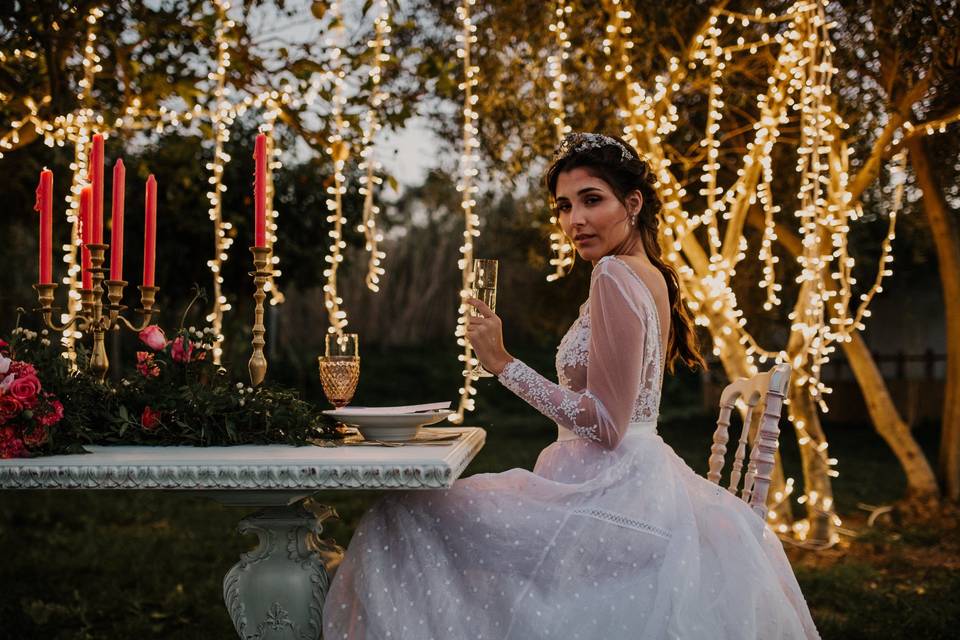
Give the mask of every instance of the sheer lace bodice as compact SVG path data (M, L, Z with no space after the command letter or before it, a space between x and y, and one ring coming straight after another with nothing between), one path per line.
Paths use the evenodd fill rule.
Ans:
M563 428L613 449L619 444L629 424L655 422L657 418L664 365L660 321L652 295L637 273L621 259L606 255L597 264L592 274L589 299L581 308L580 315L567 332L557 349L556 366L559 384L551 382L516 358L504 368L499 377L501 382Z

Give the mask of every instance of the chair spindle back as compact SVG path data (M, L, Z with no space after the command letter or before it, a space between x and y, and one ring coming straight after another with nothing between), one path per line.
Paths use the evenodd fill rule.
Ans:
M779 421L791 374L791 366L779 363L767 371L746 379L738 379L723 389L720 401L720 410L709 459L708 480L719 485L729 440L730 419L738 399L742 399L747 407L731 470L728 490L736 496L742 476L744 480L740 496L765 522L767 513L766 503L780 432ZM745 475L743 471L744 461L755 411L758 405L762 407L763 411L750 453Z

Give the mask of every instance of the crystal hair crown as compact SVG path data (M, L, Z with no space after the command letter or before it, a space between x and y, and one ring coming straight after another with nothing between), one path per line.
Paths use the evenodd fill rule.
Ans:
M614 145L619 148L621 153L621 161L629 161L637 158L624 143L612 137L596 133L575 132L567 135L556 148L554 154L554 163L571 155L590 149Z

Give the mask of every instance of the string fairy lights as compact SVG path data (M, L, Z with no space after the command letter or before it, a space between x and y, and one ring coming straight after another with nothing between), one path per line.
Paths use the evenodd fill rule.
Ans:
M556 38L556 48L547 58L546 74L552 83L548 96L548 105L552 113L558 144L572 129L566 122L566 111L564 101L564 84L567 79L564 69L564 61L568 60L571 45L566 27L569 16L572 12L572 6L565 0L557 0L554 12L554 18L549 28ZM554 272L546 276L547 281L554 281L567 275L574 262L575 252L572 244L559 228L557 215L551 210L550 223L550 250L554 254L549 263L554 267Z
M837 344L850 340L852 333L863 328L869 304L890 272L895 221L902 202L904 155L897 155L891 165L892 181L897 185L875 281L851 313L854 259L846 250L850 224L863 214L848 190L849 152L840 137L848 126L834 109L830 86L834 72L828 22L822 0L798 1L782 15L715 10L697 37L686 61L671 59L667 74L657 75L651 93L630 80L626 21L631 17L617 0L607 0L609 18L602 47L611 59L606 70L626 83L624 136L646 155L657 175L664 204L661 238L665 259L676 268L696 323L710 329L714 351L731 375L754 375L765 361L789 362L794 369L792 398L808 397L814 402L812 415L803 402L788 402L788 418L795 427L804 462L805 492L795 499L807 508L808 519L788 523L778 509L795 491L792 477L775 491L769 519L778 532L828 545L837 539L833 528L841 523L834 510L829 478L837 475L835 458L829 456L827 442L818 424L815 409L828 410L824 398L831 390L822 382L822 372ZM763 214L763 230L758 257L763 267L759 285L765 292L764 309L771 310L782 304L774 244L778 239L776 228L784 206L774 201L772 156L783 125L795 122L800 131L796 169L801 180L793 213L799 224L798 299L788 316L792 330L786 349L764 349L749 330L732 285L738 263L746 258L747 242L743 232L749 210L756 205ZM719 180L724 70L734 54L767 46L780 47L766 90L757 96L758 116L734 183L724 188ZM695 158L683 158L686 167L700 164L701 196L705 208L697 214L687 210L686 192L673 175L663 140L676 128L678 114L671 101L687 74L700 69L707 75L707 115L704 134ZM779 33L748 42L741 35L734 45L722 46L726 25L785 24ZM693 233L701 227L705 233L705 248Z
M460 160L460 174L457 189L461 194L461 205L465 223L458 266L462 274L458 322L455 333L458 345L465 351L457 357L463 364L463 386L459 389L460 397L457 412L447 419L459 425L463 422L465 412L474 410L476 389L473 385L474 380L471 373L479 364L466 337L466 328L471 308L465 301L472 295L473 274L472 270L474 238L479 237L479 217L475 212L477 187L475 180L478 174L478 151L479 145L478 116L475 106L479 98L474 89L479 83L479 67L471 60L472 46L477 42L476 27L471 18L470 10L475 4L475 0L465 0L457 7L457 16L461 23L461 31L457 36L458 47L457 56L463 60L464 80L458 85L464 96L462 112L464 120L462 135L462 150Z
M288 83L280 89L233 92L227 80L231 62L231 32L237 25L230 17L230 0L213 0L215 61L206 78L209 102L180 110L163 104L152 110L142 109L140 96L134 96L111 123L94 110L92 91L95 75L102 70L96 47L96 25L104 11L94 6L86 19L88 27L83 53L83 76L78 85L78 110L46 120L39 115L40 108L50 102L49 96L39 101L25 97L26 114L11 123L11 129L0 136L0 154L20 144L22 131L31 127L50 146L74 145L73 182L68 198L67 218L73 229L71 241L63 246L67 272L63 282L69 284L69 314L79 304L77 250L80 242L77 230L79 195L86 176L88 147L94 131L106 134L120 130L145 130L160 133L206 120L213 130L210 160L205 164L208 172L208 215L214 227L214 251L207 263L213 282L213 297L207 319L214 333L214 361L220 363L223 352L223 317L231 308L224 287L223 268L233 242L233 225L223 216L224 171L231 158L225 149L233 122L251 108L262 109L265 115L261 131L267 135L268 159L267 182L268 245L276 243L278 226L275 199L274 172L282 167L275 137L276 120L288 109L310 108L319 98L324 81L334 83L331 113L333 121L326 149L334 163L333 185L327 188L331 244L324 290L326 306L330 314L330 332L341 332L348 322L337 289L337 269L343 259L343 196L346 191L345 165L351 153L346 136L350 125L344 116L346 68L341 42L345 39L341 1L333 6L329 40L332 44L331 70L315 71L299 93ZM369 71L372 88L368 112L362 121L362 139L360 191L365 197L362 229L370 256L367 284L375 292L384 270L381 263L385 255L379 245L383 237L375 222L379 209L373 198L377 185L382 184L381 167L374 154L374 139L381 128L378 111L389 96L381 83L391 29L389 3L379 0L370 47L373 56ZM279 256L273 252L274 275L264 284L272 306L285 301L277 284ZM32 51L4 53L5 59L35 59ZM64 333L63 341L69 348L80 333L71 329Z
M231 60L227 32L235 25L228 15L230 7L229 0L214 0L217 19L215 30L215 39L217 50L216 67L207 75L213 87L213 104L211 119L214 134L213 155L206 167L211 173L208 179L210 190L206 193L210 204L208 214L214 228L214 254L207 262L213 278L213 305L206 319L213 331L213 356L215 364L220 364L223 351L223 314L231 308L223 289L222 267L229 255L228 251L233 242L230 232L233 224L223 220L222 209L223 195L228 189L223 180L225 166L232 157L223 149L230 136L230 127L235 117L226 89L226 79Z
M604 0L607 19L602 47L608 58L605 71L624 86L620 112L624 136L646 156L658 178L663 203L661 233L664 258L680 273L681 285L697 323L710 329L713 350L732 375L753 375L766 361L789 362L795 370L792 398L807 397L823 412L831 391L821 376L835 349L865 327L871 301L889 276L896 219L902 205L905 155L895 154L890 170L894 193L876 276L865 293L855 297L854 261L846 244L850 225L863 215L849 185L850 153L841 138L848 126L834 109L830 83L835 72L824 0L799 0L782 14L715 10L684 59L671 58L648 90L633 77L631 13L621 0ZM274 139L274 125L283 108L311 105L320 93L320 78L332 78L334 93L327 150L334 162L333 184L327 189L331 244L324 290L331 332L341 332L347 321L337 289L337 268L342 263L344 167L350 155L345 108L341 8L337 1L330 35L335 71L314 74L306 91L298 95L289 87L232 97L226 80L231 61L229 0L214 0L216 65L207 76L211 101L180 110L162 106L146 111L137 96L110 122L94 109L93 85L102 67L97 48L97 25L104 12L96 6L87 13L76 111L46 119L39 114L51 97L23 99L25 110L0 137L0 153L17 147L30 128L49 146L73 145L73 181L67 199L67 219L73 231L63 248L70 315L78 305L77 216L80 188L86 178L89 141L94 131L142 130L165 131L207 119L214 126L213 153L209 164L209 214L214 226L214 255L208 263L215 285L210 321L216 336L215 359L221 356L223 313L231 308L223 291L222 268L232 242L230 224L222 217L223 171L230 158L224 149L232 122L250 108L265 108L264 132L268 134L269 243L276 242L277 218L273 200L273 171L281 167ZM477 29L470 16L476 0L462 0L458 9L458 55L464 63L462 149L459 185L465 225L458 264L463 276L456 336L465 378L455 423L474 407L472 378L466 373L478 364L465 337L474 243L479 234L476 201L479 67L473 61ZM789 213L799 225L797 299L789 313L791 336L785 349L765 349L751 332L732 288L738 264L748 255L743 228L752 207L763 213L759 253L765 310L781 308L783 284L778 280L777 227ZM726 65L739 53L754 53L763 46L777 51L767 88L755 98L758 116L732 185L721 185L720 156L723 150L724 84ZM366 285L375 291L382 271L374 187L382 183L372 145L379 128L378 108L387 97L380 84L390 33L388 2L379 0L372 41L371 90L367 115L361 119L360 186L364 201L363 231L370 256ZM667 151L666 138L678 128L679 112L673 99L688 75L700 70L708 77L707 125L694 158L679 158L699 170L703 211L689 211L687 192L671 169L677 153ZM567 80L569 0L556 0L550 26L557 47L547 59L548 101L557 138L568 132L563 89ZM820 469L826 478L838 475L815 416L797 402L788 403L788 418L795 427L807 470ZM799 131L796 169L800 184L795 202L776 201L773 191L773 153L787 124ZM838 525L828 483L807 474L805 492L795 498L811 515ZM815 533L811 520L785 523L775 507L795 494L793 478L774 492L773 518L778 532L794 532L800 539ZM904 122L897 150L911 137L935 133L960 120L958 111L927 123ZM550 236L554 270L547 279L560 278L573 262L564 252L565 238L556 234ZM775 25L778 32L728 43L735 26ZM0 61L36 59L34 51L3 52ZM269 283L272 305L284 299L274 283ZM69 345L80 334L71 329L62 337ZM695 234L698 230L707 238L704 246Z
M267 246L273 249L277 239L279 213L275 208L274 200L275 196L275 172L282 168L279 150L276 145L275 134L275 123L280 111L280 107L272 98L267 103L270 107L264 114L264 123L260 129L266 136L267 167L266 176L266 224ZM264 285L264 290L270 294L270 305L275 306L284 302L285 297L275 282L281 275L281 271L275 267L279 266L280 258L272 252L272 265L271 274Z
M769 520L776 530L812 546L834 543L840 521L834 510L829 478L838 476L815 410L827 410L824 398L831 391L822 381L822 371L838 345L863 327L869 303L889 273L895 221L903 198L898 190L888 215L890 226L875 281L851 313L854 259L847 253L848 226L862 214L848 187L849 152L841 140L848 126L834 109L830 85L834 73L828 23L822 0L798 1L783 14L740 13L715 10L682 59L672 57L649 91L632 77L630 11L618 0L604 1L608 21L602 46L609 59L604 69L614 81L625 83L619 115L624 119L623 135L647 157L656 175L663 204L660 238L665 258L680 274L682 287L697 323L711 331L712 349L733 377L754 375L766 361L790 362L795 370L792 400L812 399L812 405L787 399L787 415L797 434L804 466L804 492L797 497L793 477L774 489ZM786 349L764 349L750 331L732 286L738 264L746 258L748 245L744 230L749 212L756 207L763 217L759 254L762 275L757 284L765 291L764 307L769 311L781 305L782 282L778 281L777 229L790 205L773 197L774 150L781 137L781 128L788 124L801 132L796 169L801 180L792 214L800 223L798 263L800 294L789 316L791 336ZM723 148L724 86L728 64L737 53L756 53L762 46L775 49L776 61L765 91L756 96L758 115L733 184L721 185L720 159ZM458 56L465 60L463 153L460 184L466 221L460 266L465 276L461 296L470 295L467 271L473 248L472 177L476 175L472 146L476 134L475 75L468 46L476 40L467 2L457 10L464 31L458 38ZM707 75L707 123L695 158L681 157L666 145L668 136L678 129L680 113L673 100L691 73L702 71ZM561 55L547 57L548 101L558 137L565 127L562 88L565 81ZM699 167L703 210L689 211L687 190L673 174L671 155L687 169ZM782 25L776 32L728 43L730 25ZM568 3L558 2L550 26L562 53L568 41L563 32ZM474 404L467 367L456 423ZM791 522L787 501L793 498L807 509L807 518ZM461 362L476 363L463 339L465 319L462 315L457 328L458 344L465 347ZM891 165L892 181L902 180L905 159L898 154ZM939 129L957 119L952 114L932 125ZM706 238L703 245L695 233L700 229ZM904 127L913 136L921 127Z
M332 225L328 234L330 238L330 251L324 260L329 264L322 273L327 280L323 288L325 305L329 319L328 332L340 335L348 323L346 311L340 307L344 300L338 295L337 276L339 267L343 260L342 250L347 246L343 238L343 225L348 222L343 213L342 199L346 191L346 179L344 168L350 154L350 146L343 136L350 125L343 117L343 111L346 101L344 90L344 81L346 74L342 60L341 44L345 31L342 20L342 3L338 0L332 5L333 22L327 39L331 50L331 64L334 76L334 89L331 106L332 123L326 149L333 162L333 183L327 187L326 205L328 210L327 222Z
M378 0L377 13L374 24L374 37L368 43L372 58L369 76L371 86L368 108L361 122L361 147L359 169L361 171L359 193L364 196L362 221L356 229L365 236L365 249L369 254L368 270L365 280L367 287L374 292L379 291L379 277L386 272L381 265L382 260L387 255L379 248L384 236L377 228L376 220L380 210L374 200L376 185L382 184L382 178L379 174L383 167L374 155L374 139L381 128L378 112L388 96L381 85L383 63L390 59L386 51L390 44L389 35L391 30L389 4L384 0Z
M67 306L60 322L67 323L79 310L81 305L80 278L81 266L77 259L81 242L81 235L79 211L81 190L88 179L88 157L94 128L103 122L94 112L92 91L96 73L102 70L101 61L96 49L96 25L104 12L96 5L89 10L85 19L87 31L83 49L82 67L84 76L79 80L77 97L80 108L76 113L76 117L70 120L69 135L74 142L74 158L70 165L72 173L72 182L67 198L66 218L71 230L70 241L62 247L66 272L62 281L67 290ZM76 340L82 338L82 332L75 327L67 327L62 333L61 341L66 348L65 355L72 362L76 356L73 346ZM31 110L35 116L37 111Z

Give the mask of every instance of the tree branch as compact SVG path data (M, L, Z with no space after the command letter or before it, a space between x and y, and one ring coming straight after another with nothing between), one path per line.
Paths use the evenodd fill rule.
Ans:
M908 90L897 104L895 110L889 114L889 121L873 145L870 155L864 165L851 183L849 190L851 197L850 206L858 201L866 189L879 173L881 162L893 155L890 143L896 131L900 128L910 115L913 105L924 96L931 84L932 70L928 70L928 73Z
M937 128L943 125L949 124L960 119L960 105L957 105L945 115L939 118L912 125L910 133L905 136L892 147L889 155L895 155L912 141L933 134L928 132L928 129Z

